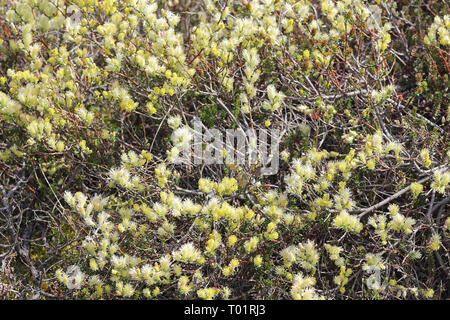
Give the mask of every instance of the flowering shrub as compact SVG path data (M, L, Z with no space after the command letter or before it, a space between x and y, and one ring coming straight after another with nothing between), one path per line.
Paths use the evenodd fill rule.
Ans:
M0 298L144 299L394 299L449 299L449 241L448 194L450 178L448 139L449 38L450 20L448 5L441 1L329 0L161 1L145 0L0 0L0 193L0 257L2 268ZM279 129L279 139L270 138L281 149L279 170L270 175L260 174L266 160L259 155L254 163L227 162L229 150L219 149L208 134L194 148L216 154L220 162L199 164L181 157L198 137L191 124L200 119L204 131Z

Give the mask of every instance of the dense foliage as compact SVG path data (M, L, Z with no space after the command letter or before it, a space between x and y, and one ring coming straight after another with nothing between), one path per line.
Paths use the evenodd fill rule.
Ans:
M448 1L436 0L169 0L0 0L0 297L6 299L30 298L35 299L145 299L449 299L449 209L450 155L448 137L449 121L450 19ZM208 129L279 130L280 167L273 175L262 175L263 160L253 164L231 163L201 164L176 162L181 152L191 147L193 120L199 120ZM200 147L209 150L213 141L204 140ZM226 158L227 151L219 150L220 156Z

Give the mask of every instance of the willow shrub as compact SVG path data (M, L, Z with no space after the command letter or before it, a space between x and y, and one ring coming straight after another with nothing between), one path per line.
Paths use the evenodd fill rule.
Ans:
M449 34L450 25L449 6L442 1L285 0L220 1L86 0L0 0L0 175L2 196L0 234L2 270L0 293L3 298L150 299L233 299L433 299L448 299L449 247L448 186L450 180L448 140ZM280 168L272 175L261 175L262 158L255 163L180 164L177 160L193 141L192 122L200 120L206 129L279 130ZM201 149L211 148L212 140L200 141ZM226 150L216 150L225 159Z

